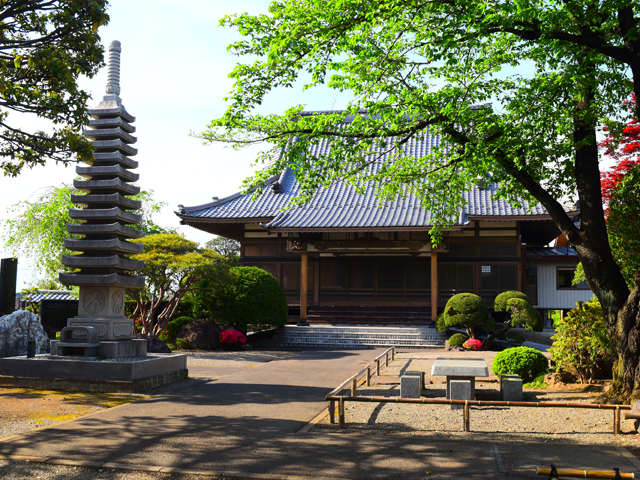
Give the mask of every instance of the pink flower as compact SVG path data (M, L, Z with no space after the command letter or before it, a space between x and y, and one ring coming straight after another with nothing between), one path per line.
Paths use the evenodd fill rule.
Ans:
M463 348L467 349L468 350L479 350L482 346L482 342L476 339L469 339L463 343Z
M220 342L230 345L237 344L245 345L247 340L246 341L246 336L242 333L236 330L232 329L224 330L220 335Z

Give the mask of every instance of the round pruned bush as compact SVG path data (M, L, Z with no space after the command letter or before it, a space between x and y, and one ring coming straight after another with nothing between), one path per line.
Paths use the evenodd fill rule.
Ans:
M232 328L246 334L249 326L253 329L259 331L272 327L283 327L288 319L288 305L284 292L275 277L260 268L254 267L231 267L230 272L230 282L210 290L203 289L202 294L196 293L197 307L196 311L199 315L202 311L203 318L214 319L223 328Z
M441 322L446 327L462 327L466 329L468 338L474 338L475 334L474 329L475 326L481 326L487 331L492 331L495 327L495 320L488 321L488 309L481 297L477 295L469 293L461 293L450 298L446 305L442 316L443 320Z
M449 345L453 347L462 347L463 345L469 338L467 335L460 333L456 333L449 338Z
M525 382L529 382L540 375L548 372L548 359L538 350L528 347L521 346L506 349L498 354L494 359L492 367L493 373L497 376L504 374L518 374Z
M525 293L517 291L506 291L497 295L494 301L494 305L493 309L497 312L507 312L510 306L508 304L509 300L513 299L517 299L524 300L529 306L533 306L532 305L531 301Z

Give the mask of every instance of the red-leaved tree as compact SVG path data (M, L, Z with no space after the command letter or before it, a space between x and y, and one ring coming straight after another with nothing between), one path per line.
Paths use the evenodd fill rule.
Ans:
M601 173L601 186L609 240L615 260L619 264L629 288L633 287L635 274L640 270L640 235L638 228L640 217L640 168L636 168L640 163L640 123L636 118L628 123L619 138L611 134L600 144L605 155L618 161L615 166ZM637 98L633 95L626 105L631 112L635 112Z

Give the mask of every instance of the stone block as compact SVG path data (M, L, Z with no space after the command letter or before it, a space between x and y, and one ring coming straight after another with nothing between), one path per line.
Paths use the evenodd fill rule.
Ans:
M505 401L512 401L517 402L523 400L523 384L522 379L518 377L519 378L506 378L502 379L502 399Z
M456 380L470 381L471 395L471 399L475 399L475 377L471 376L448 376L446 380L447 385L446 388L446 398L451 400L450 391L450 385L451 381Z
M520 377L516 374L501 374L500 377L500 393L502 393L503 389L503 379L508 378L512 378L519 379Z
M487 365L484 359L464 359L442 358L437 358L433 364L431 374L433 376L461 376L488 377L489 373Z
M402 375L400 381L400 394L401 398L421 398L421 380L419 376L412 376Z
M405 371L403 375L406 376L418 376L420 379L420 388L421 390L425 388L425 372L421 371Z
M455 400L473 400L472 394L471 381L467 379L468 380L462 380L456 379L454 380L450 380L449 385L450 399ZM464 405L452 405L451 408L453 410L462 409Z
M105 286L103 287L92 287L82 288L80 292L80 300L79 304L78 317L124 317L124 308L125 288L117 287Z
M147 353L147 343L146 339L131 339L133 340L119 341L104 341L99 344L98 355L103 358L118 358L141 357L145 357Z
M108 318L84 317L79 316L71 318L67 321L68 326L90 326L95 327L98 331L98 341L107 341L130 340L133 335L133 320L125 317ZM73 339L82 339L82 336L74 334Z

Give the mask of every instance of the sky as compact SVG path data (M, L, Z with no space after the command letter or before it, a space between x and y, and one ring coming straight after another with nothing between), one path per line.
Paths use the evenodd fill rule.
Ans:
M218 26L220 18L229 14L245 12L253 14L265 13L270 0L236 0L232 2L217 0L111 0L109 9L110 23L100 28L99 32L106 50L113 39L122 43L120 96L127 111L136 117L138 160L141 189L153 191L155 200L168 204L154 220L157 224L178 229L189 239L202 244L214 236L190 227L180 227L178 218L174 213L180 205L191 206L209 203L213 197L223 198L238 191L243 180L253 172L251 165L261 147L252 147L236 151L219 144L206 146L189 132L202 132L210 121L221 116L227 107L223 99L233 86L229 75L238 60L227 51L227 46L239 38L236 31ZM37 198L44 188L72 182L75 176L75 167L52 164L24 171L16 178L0 176L0 221L11 217L10 207L17 202ZM290 105L303 104L307 110L343 109L350 98L327 88L318 87L303 92L299 84L292 89L273 91L261 106L260 113L281 113ZM80 78L80 86L92 95L90 106L97 105L104 94L107 71L106 65L94 78ZM18 290L31 282L36 273L31 260L19 257ZM35 126L46 127L38 119L10 116L10 120L31 129ZM0 259L11 256L0 244Z
M239 191L242 180L252 173L251 163L259 150L253 147L237 151L218 145L204 146L201 140L189 136L190 132L202 132L210 121L221 116L227 107L223 99L233 86L228 76L238 59L227 52L227 46L239 37L233 30L218 26L219 19L228 14L246 12L254 14L266 12L269 0L237 0L233 2L204 0L111 0L108 12L111 19L108 25L100 28L99 32L106 50L113 39L122 43L120 96L127 111L136 117L138 160L139 185L146 190L153 190L155 199L168 204L154 220L162 226L179 228L179 218L173 213L179 204L189 206L207 203L215 196L221 198ZM0 221L10 217L9 207L19 201L37 198L44 188L72 182L76 175L74 166L50 165L23 171L18 177L0 177ZM335 92L318 88L304 94L298 89L276 92L262 106L263 111L276 113L293 104L300 103L314 110L337 108ZM105 93L107 68L105 66L95 77L81 79L80 86L93 95L89 106L96 106ZM19 257L18 289L23 288L33 277L33 262ZM181 232L189 239L202 244L214 236L190 227L180 227ZM27 127L41 125L36 118L19 118L20 122ZM11 256L0 246L0 258Z

